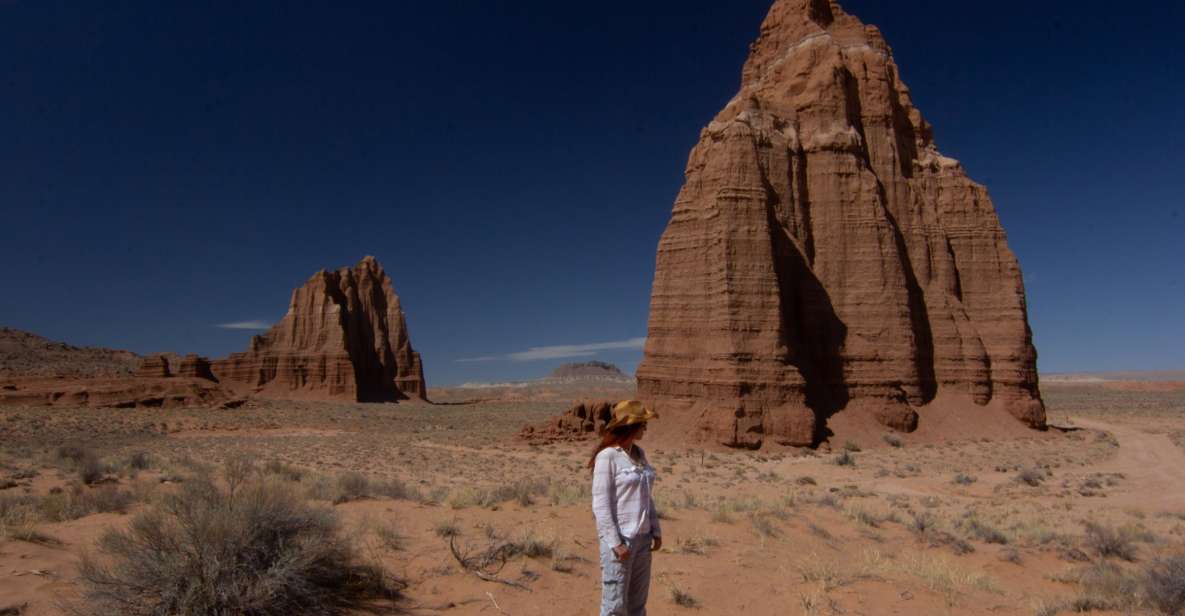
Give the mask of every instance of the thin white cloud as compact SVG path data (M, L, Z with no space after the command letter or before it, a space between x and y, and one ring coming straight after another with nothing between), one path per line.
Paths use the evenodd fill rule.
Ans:
M270 323L260 320L253 320L249 321L245 321L217 324L214 327L225 329L238 330L265 330L271 327Z
M642 349L645 345L646 337L638 337L625 340L579 345L562 345L533 347L523 351L501 355L476 357L460 359L456 362L477 362L506 361L523 362L565 358L594 356L601 351L614 350Z

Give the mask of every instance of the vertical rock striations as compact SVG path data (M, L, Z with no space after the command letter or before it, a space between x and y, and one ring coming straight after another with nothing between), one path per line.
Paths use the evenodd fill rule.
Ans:
M264 397L337 399L367 402L393 401L412 397L425 399L426 391L420 356L411 348L404 315L391 281L375 258L368 256L352 268L343 268L334 272L320 271L293 292L288 313L264 335L253 337L249 350L215 362L213 371L223 383L248 385Z
M837 412L864 413L895 429L911 429L926 418L916 412L941 393L1002 407L1033 428L1045 426L1021 274L985 188L969 179L958 162L938 152L930 127L913 104L881 33L826 0L777 0L769 12L744 68L740 92L701 133L658 251L645 356L637 371L639 397L690 416L702 436L731 446L758 447L767 439L798 446L819 441L827 418Z

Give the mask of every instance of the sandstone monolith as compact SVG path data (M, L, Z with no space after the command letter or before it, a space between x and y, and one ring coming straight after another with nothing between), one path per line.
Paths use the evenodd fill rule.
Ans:
M925 420L925 407L941 392L944 400L966 400L970 408L1003 409L1035 429L1045 427L1021 272L985 188L968 178L959 162L938 152L931 128L914 105L882 34L827 0L778 0L772 7L745 64L740 91L703 131L690 155L685 181L658 249L645 356L637 371L639 398L655 403L667 422L677 421L700 438L738 447L759 447L766 441L807 446L826 437L826 420L836 412L859 413L894 429L909 430Z
M426 392L420 355L412 349L402 308L391 281L377 260L369 255L352 268L343 268L333 272L322 270L293 292L287 314L265 334L253 337L248 350L214 362L212 370L221 382L230 386L246 386L261 397L324 399L369 402L393 401L409 398L425 398Z

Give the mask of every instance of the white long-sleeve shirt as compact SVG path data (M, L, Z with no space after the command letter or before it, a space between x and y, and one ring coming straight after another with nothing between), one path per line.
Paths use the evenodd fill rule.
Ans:
M656 537L661 536L661 530L652 494L656 473L647 460L643 451L635 445L640 463L636 465L628 454L619 447L606 448L597 454L594 465L592 488L592 509L596 522L599 540L610 549L627 542L637 536L648 533Z

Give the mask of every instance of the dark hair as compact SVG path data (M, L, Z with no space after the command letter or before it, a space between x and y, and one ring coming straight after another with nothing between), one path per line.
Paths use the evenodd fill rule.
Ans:
M586 467L591 471L594 468L597 455L604 449L617 446L633 437L645 427L645 422L635 424L619 426L610 430L605 430L602 434L601 440L593 450Z

